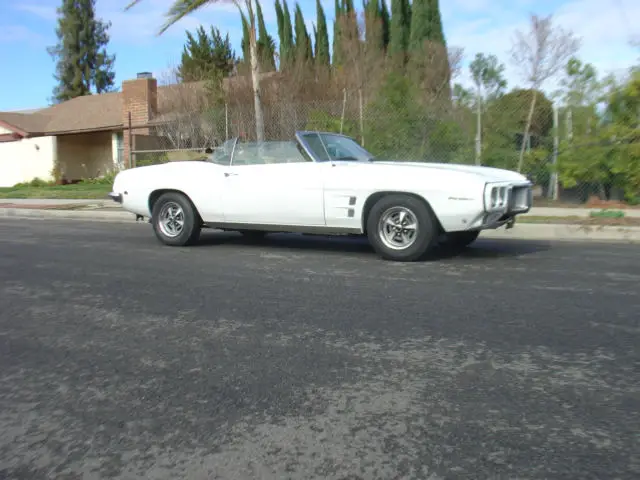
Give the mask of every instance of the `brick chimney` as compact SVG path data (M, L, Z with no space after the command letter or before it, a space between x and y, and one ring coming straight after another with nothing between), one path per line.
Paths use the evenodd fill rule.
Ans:
M133 140L130 142L135 144L135 135L149 135L149 128L139 128L145 125L157 115L157 80L148 72L142 72L137 74L137 78L123 81L122 84L122 109L124 129L124 137L123 142L124 152L124 156L127 167L132 167L129 163L129 153L135 147L130 145L129 134L129 113L131 117L132 133Z

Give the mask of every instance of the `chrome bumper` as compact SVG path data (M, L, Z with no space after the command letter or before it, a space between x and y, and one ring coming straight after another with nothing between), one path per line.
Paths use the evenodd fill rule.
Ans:
M108 195L111 199L117 203L123 204L122 203L123 201L122 194L117 193L113 192L110 192Z

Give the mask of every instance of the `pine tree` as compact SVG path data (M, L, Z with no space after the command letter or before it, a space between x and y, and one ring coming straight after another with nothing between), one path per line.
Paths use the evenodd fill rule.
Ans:
M92 94L92 86L97 94L110 91L114 88L115 74L112 70L116 55L109 55L106 50L109 40L108 30L111 26L110 22L105 22L95 17L95 0L63 0L61 6L57 8L58 19L56 31L58 42L55 46L48 48L48 52L56 61L56 72L54 76L58 83L53 91L53 101L57 103L71 99L75 97Z
M178 77L183 82L196 81L209 78L214 75L219 75L223 77L229 76L233 70L236 59L228 33L224 39L219 30L211 25L209 36L202 25L196 29L196 38L191 32L187 32L187 41L182 51L181 62L178 68Z
M317 20L317 31L315 44L316 50L316 63L321 66L326 67L330 67L330 59L329 42L328 31L325 13L320 1L321 0L316 0Z

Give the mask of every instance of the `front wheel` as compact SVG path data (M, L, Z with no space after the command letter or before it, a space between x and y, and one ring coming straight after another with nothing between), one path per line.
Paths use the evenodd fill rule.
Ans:
M384 196L377 201L369 213L367 221L367 235L371 244L376 252L383 258L387 260L408 262L418 260L425 256L437 240L438 228L436 219L427 205L419 199L408 195L396 194Z
M173 192L169 192L160 196L153 206L152 217L152 225L157 238L166 245L173 246L184 246L193 244L198 240L201 230L201 224L199 216L195 208L187 197L181 193Z

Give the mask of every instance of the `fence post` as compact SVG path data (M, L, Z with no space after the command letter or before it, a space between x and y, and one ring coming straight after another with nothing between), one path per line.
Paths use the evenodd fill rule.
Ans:
M341 118L340 129L340 134L343 134L343 130L345 115L347 96L346 88L343 88L343 101Z
M361 140L361 144L364 148L365 144L364 133L363 112L363 100L362 89L360 88L358 92L359 94L359 106L360 126Z
M229 138L229 129L228 110L228 105L226 101L225 103L225 136L226 136L225 140L228 140Z

